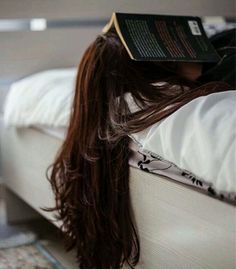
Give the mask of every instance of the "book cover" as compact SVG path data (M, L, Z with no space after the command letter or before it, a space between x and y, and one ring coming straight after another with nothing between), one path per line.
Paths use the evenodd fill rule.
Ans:
M108 31L113 25L115 27L118 34L132 59L139 61L174 61L197 62L216 62L220 60L220 58L214 48L211 44L205 32L200 18L191 16L179 16L159 15L137 14L114 13L109 24L104 29L104 31Z

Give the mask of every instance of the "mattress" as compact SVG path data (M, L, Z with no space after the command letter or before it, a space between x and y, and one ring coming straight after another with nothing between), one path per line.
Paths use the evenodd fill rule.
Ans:
M140 236L141 246L141 262L137 268L146 269L164 268L173 269L191 268L195 269L206 268L234 268L236 247L235 243L236 227L236 208L226 203L219 201L172 180L131 167L130 172L130 188L132 203ZM5 184L28 204L48 219L52 220L53 215L42 210L42 207L49 207L54 205L54 198L50 186L45 176L46 169L52 162L61 144L61 140L32 128L13 128L2 129L1 145Z

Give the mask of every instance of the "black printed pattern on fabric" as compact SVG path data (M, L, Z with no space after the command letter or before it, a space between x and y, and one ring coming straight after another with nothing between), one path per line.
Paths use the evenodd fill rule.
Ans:
M139 151L137 152L139 153L141 158L144 158L137 163L139 164L137 164L140 169L144 171L153 173L156 171L162 171L170 169L173 166L168 162L164 162L164 160L158 157L156 157L152 154L148 155L150 156L144 154ZM157 161L159 162L157 166L155 165L157 162Z
M138 167L142 170L148 172L153 172L157 170L166 170L172 166L169 164L167 164L167 167L162 167L154 168L154 169L148 166L145 166L150 164L155 161L159 159L154 157L155 156L150 155L151 158L153 158L152 160L145 155L140 152L139 153L143 156L143 160L139 161L138 163Z
M139 151L135 152L133 150L133 155L130 161L130 165L138 168L146 172L152 173L160 175L167 177L171 179L182 183L199 189L210 196L224 201L232 204L236 205L236 193L221 192L217 192L212 184L208 183L201 179L200 179L195 175L188 171L180 169L179 167L172 163L155 154L148 152L143 152Z
M181 175L188 178L192 181L192 183L200 186L204 186L203 185L202 181L198 179L190 173L188 172L182 172Z

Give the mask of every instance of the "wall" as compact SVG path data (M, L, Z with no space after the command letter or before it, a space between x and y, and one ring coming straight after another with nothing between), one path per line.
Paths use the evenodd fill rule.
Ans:
M235 0L177 0L99 0L0 0L0 18L26 18L35 17L58 18L65 18L72 17L70 18L87 17L109 17L112 11L140 12L144 12L164 14L188 14L205 16L214 15L235 16Z

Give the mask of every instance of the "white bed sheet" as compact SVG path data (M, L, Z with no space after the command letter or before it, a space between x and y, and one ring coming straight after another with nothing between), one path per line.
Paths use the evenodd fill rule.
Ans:
M141 152L153 153L175 164L180 168L191 172L204 181L214 185L215 190L236 194L236 90L214 93L207 96L200 97L185 105L161 122L153 125L147 130L132 135L133 139L139 144Z

